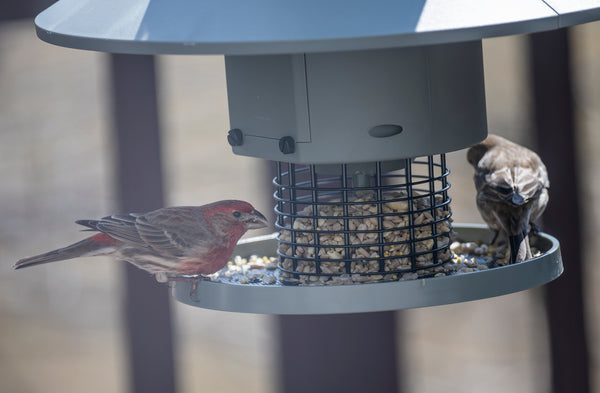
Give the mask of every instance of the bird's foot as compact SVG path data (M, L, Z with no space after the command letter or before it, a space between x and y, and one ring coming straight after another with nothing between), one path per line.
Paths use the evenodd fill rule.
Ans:
M167 276L168 281L185 281L189 282L198 281L210 280L210 278L200 274L190 275L185 275L181 274L183 275L167 275Z
M490 245L494 245L498 239L500 231L498 230L496 230L492 239L490 242Z
M190 291L189 293L190 297L195 293L198 285L200 281L210 281L210 278L200 274L195 275L172 275L166 276L169 282L181 281L186 282L191 282Z

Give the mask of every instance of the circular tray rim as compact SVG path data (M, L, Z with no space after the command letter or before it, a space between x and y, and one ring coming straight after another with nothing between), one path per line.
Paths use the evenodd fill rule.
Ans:
M474 272L442 277L393 282L331 286L299 286L236 284L206 281L198 281L195 289L191 290L193 283L188 281L175 281L172 291L174 298L181 302L192 306L223 311L268 314L327 314L384 311L442 305L488 298L512 293L528 289L550 282L562 274L563 268L559 243L557 239L545 233L538 233L538 238L550 246L543 255L521 263ZM491 238L491 233L486 226L477 224L457 224L453 227L464 241L473 241ZM240 243L234 253L255 254L261 255L261 252L247 252L250 250L263 248L276 241L273 235L247 239Z

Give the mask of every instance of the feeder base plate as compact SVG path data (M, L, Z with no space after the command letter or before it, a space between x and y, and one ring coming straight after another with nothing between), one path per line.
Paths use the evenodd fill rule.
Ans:
M475 300L508 294L532 288L552 281L563 272L559 243L555 238L544 233L538 233L534 244L543 254L521 263L479 271L442 277L426 278L407 281L318 286L286 286L281 284L261 285L206 281L175 281L172 292L176 300L192 306L224 311L270 314L324 314L383 311L441 305ZM252 255L276 256L277 240L272 236L251 238L237 246L233 254L247 256ZM486 226L478 225L459 224L453 226L461 240L477 242L491 239L492 234Z

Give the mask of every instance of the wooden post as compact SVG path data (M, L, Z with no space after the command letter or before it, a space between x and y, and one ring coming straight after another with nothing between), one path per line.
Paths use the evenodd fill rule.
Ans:
M565 393L572 392L585 393L590 391L589 368L589 358L585 325L585 316L583 299L581 210L579 200L576 139L574 120L574 106L570 74L568 29L561 29L531 35L531 75L533 84L537 137L540 156L547 166L550 179L550 201L543 218L545 231L557 237L560 242L565 271L561 277L547 286L546 296L551 348L552 389L554 393Z
M160 149L160 134L156 92L154 56L114 54L109 56L112 75L112 83L115 153L120 212L142 212L152 210L163 206L163 191ZM129 357L131 393L166 393L175 392L175 377L170 302L168 287L158 283L147 273L127 264L124 269L126 277L124 313Z
M280 347L279 358L281 382L281 393L328 393L332 392L357 393L391 393L399 391L397 377L398 366L396 353L397 349L395 312L375 312L369 313L300 316L296 315L279 316L278 320Z

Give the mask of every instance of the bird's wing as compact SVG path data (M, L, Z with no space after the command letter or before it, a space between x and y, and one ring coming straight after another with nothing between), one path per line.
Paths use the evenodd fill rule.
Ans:
M174 208L165 208L137 217L135 225L138 233L145 243L157 252L163 255L179 256L183 256L191 252L195 254L205 254L214 244L214 235L211 230L211 227L201 213L197 208L181 207Z
M100 231L118 240L137 247L150 249L163 256L172 258L184 256L190 252L201 255L214 245L214 235L211 231L211 227L201 213L194 208L178 207L160 209L144 214L133 213L108 216L98 220L95 226Z
M95 225L96 229L118 240L134 245L142 247L149 247L141 237L136 228L136 221L139 214L132 213L130 214L123 214L108 216L96 221Z

